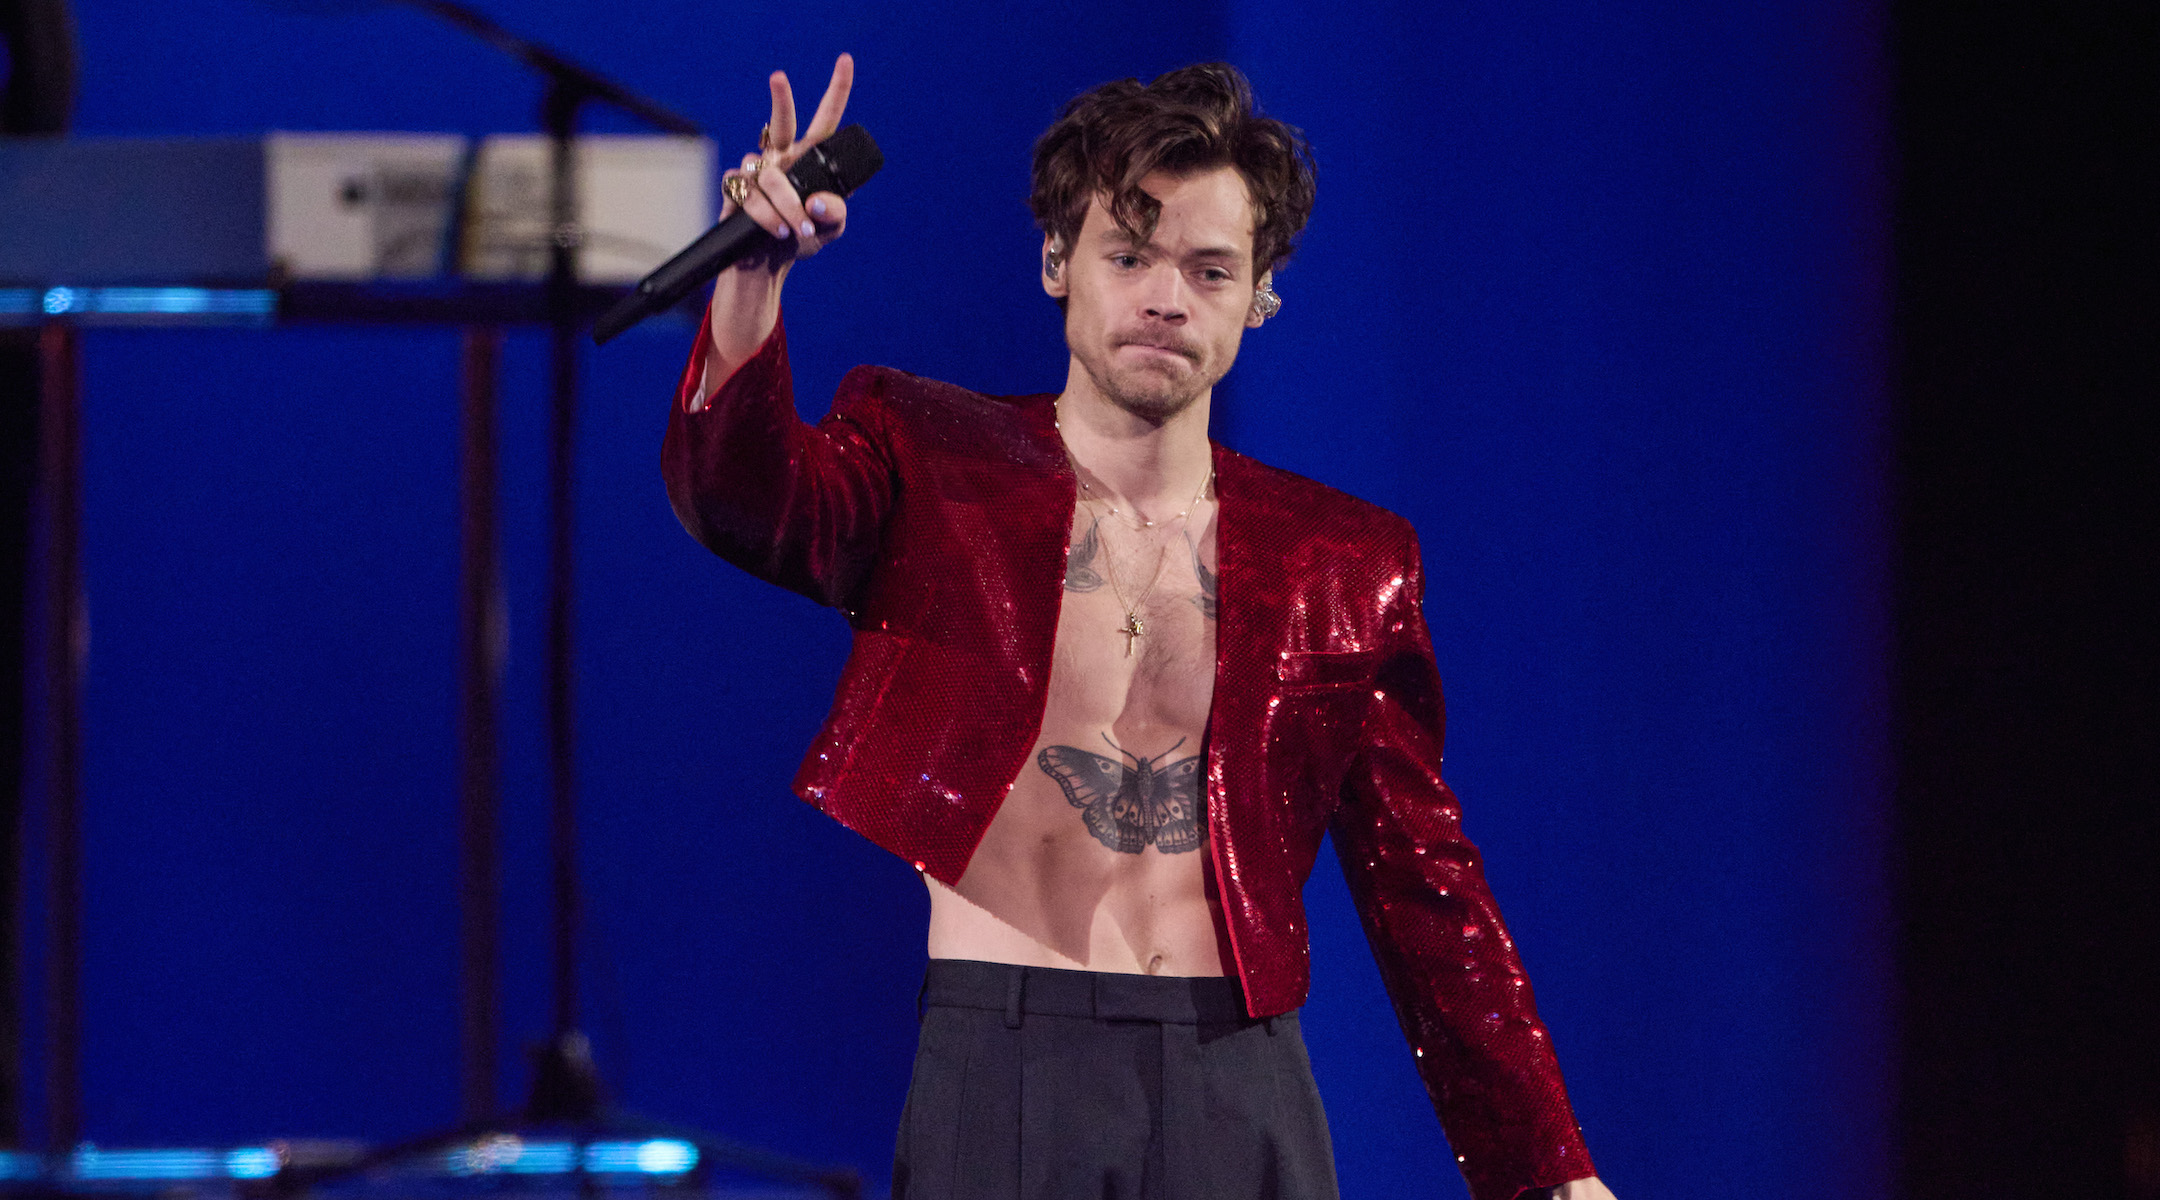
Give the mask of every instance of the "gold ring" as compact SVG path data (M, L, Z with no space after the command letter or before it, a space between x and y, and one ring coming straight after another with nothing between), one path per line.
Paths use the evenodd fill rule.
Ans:
M751 189L750 179L747 175L739 173L731 173L723 177L722 189L725 196L740 208L745 204Z
M769 152L777 148L773 143L771 136L771 125L767 123L761 127L759 138L759 149L761 153Z

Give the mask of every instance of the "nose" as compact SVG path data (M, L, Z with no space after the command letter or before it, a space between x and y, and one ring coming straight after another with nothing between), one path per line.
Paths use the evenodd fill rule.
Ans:
M1143 295L1143 312L1149 317L1173 324L1182 323L1188 315L1189 295L1183 272L1172 264L1159 264L1149 272Z

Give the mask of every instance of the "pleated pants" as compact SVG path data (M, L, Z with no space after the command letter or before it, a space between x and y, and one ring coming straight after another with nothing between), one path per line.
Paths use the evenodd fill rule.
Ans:
M896 1144L894 1200L1338 1200L1327 1124L1294 1013L1267 1019L1246 1018L1236 981L1081 972L954 960L932 960L923 986L919 1050Z

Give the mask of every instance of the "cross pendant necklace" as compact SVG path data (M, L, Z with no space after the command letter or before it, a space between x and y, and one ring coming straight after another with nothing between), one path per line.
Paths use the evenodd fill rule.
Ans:
M1128 611L1124 625L1117 631L1127 638L1126 657L1133 657L1136 640L1145 634L1144 624L1136 611Z
M1160 578L1167 547L1159 545L1153 572L1137 603L1126 604L1114 570L1106 558L1104 573L1119 604L1126 609L1124 623L1115 631L1126 638L1126 658L1134 658L1137 641L1147 635L1140 611L1146 604ZM1098 502L1122 522L1129 522L1134 518L1128 518L1105 500L1096 496L1087 475L1072 458L1068 447L1067 457L1073 468L1083 503L1092 510ZM1167 523L1183 523L1204 498L1209 484L1214 478L1212 463L1189 503ZM1155 528L1156 522L1140 517L1134 532ZM1062 439L1062 424L1060 419L1057 424Z
M1126 658L1134 658L1137 641L1146 635L1145 624L1140 615L1160 579L1167 552L1167 546L1158 545L1154 566L1147 585L1136 601L1128 603L1118 582L1115 569L1106 558L1104 565L1104 574L1119 605L1125 609L1124 621L1115 631L1126 638ZM1213 476L1211 470L1185 512L1178 513L1176 520L1183 521L1193 507L1198 504ZM1086 491L1083 479L1083 500L1091 509L1096 501ZM1146 522L1151 528L1154 522Z
M1136 641L1145 635L1145 625L1139 613L1145 605L1161 575L1162 565L1166 554L1164 548L1158 548L1154 572L1151 576L1146 590L1142 592L1138 601L1128 604L1107 561L1105 563L1105 575L1120 606L1126 608L1123 624L1117 628L1117 633L1125 637L1127 642L1125 658L1134 658Z

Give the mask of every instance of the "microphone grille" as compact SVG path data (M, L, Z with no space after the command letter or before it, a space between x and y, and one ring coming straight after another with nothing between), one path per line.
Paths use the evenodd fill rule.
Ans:
M830 191L845 197L883 167L883 155L868 132L861 124L851 124L837 131L798 163L794 181L802 192Z

